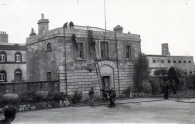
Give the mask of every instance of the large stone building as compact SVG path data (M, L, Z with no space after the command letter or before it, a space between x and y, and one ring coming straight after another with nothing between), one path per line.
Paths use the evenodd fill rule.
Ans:
M95 88L95 92L99 92L102 86L115 87L117 94L121 93L124 89L128 87L133 85L133 61L138 54L141 50L140 42L141 42L139 35L127 33L123 33L123 28L119 25L114 28L114 31L105 31L101 28L91 27L89 32L88 27L84 26L76 26L72 27L64 25L65 28L62 27L51 30L49 30L49 20L44 18L42 14L42 18L38 22L38 34L34 33L33 28L30 37L26 38L27 58L27 81L35 81L58 80L59 78L60 84L60 91L62 91L71 94L75 91L78 90L85 94L90 90L90 86ZM105 79L106 84L99 84L94 65L94 58L91 52L91 48L89 34L92 34L93 40L95 43L96 54L97 60L100 68L101 76Z
M166 43L164 44L162 44L162 55L146 55L149 62L149 67L151 72L150 75L154 75L154 71L160 69L164 69L168 70L171 67L180 68L178 69L184 70L182 71L189 75L194 75L194 64L193 57L191 56L174 56L170 55L169 48L168 49L168 44Z
M7 83L15 82L16 83L24 81L26 78L26 53L25 44L14 44L8 43L8 34L7 34L4 32L0 32L0 82L2 83L6 82Z

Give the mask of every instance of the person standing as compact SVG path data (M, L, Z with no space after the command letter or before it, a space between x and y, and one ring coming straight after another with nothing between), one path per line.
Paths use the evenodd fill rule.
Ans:
M94 90L92 86L91 89L89 92L90 104L90 106L93 106L94 93Z
M164 99L168 99L168 91L169 87L167 82L166 81L164 88Z
M115 100L116 94L114 89L112 87L109 92L109 97L110 95L109 99L110 103L110 107L115 107L115 102L114 104Z
M15 118L17 111L17 109L13 106L9 106L11 107L6 108L4 112L5 119L1 120L0 119L0 124L11 124L11 123Z

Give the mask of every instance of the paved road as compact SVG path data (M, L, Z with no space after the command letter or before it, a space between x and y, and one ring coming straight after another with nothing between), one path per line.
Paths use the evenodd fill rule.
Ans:
M88 106L68 107L53 109L22 112L18 113L16 118L14 121L15 124L38 123L36 124L45 123L176 123L195 124L195 103L177 102L173 99L166 100L158 99L151 99L145 98L147 99L138 99L118 100L117 103L118 103L115 108L109 108L108 105L104 104L93 107ZM0 118L2 118L1 114Z

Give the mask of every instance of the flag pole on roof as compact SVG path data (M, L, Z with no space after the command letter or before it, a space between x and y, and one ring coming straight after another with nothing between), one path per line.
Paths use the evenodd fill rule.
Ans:
M105 25L105 30L104 37L104 41L106 41L106 9L105 0L104 1L104 13Z

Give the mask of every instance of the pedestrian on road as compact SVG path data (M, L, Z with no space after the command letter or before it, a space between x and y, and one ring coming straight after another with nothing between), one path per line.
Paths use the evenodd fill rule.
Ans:
M89 92L90 104L90 106L93 106L94 93L94 90L92 86L91 89Z
M17 109L15 107L11 106L7 108L6 107L4 114L5 118L4 119L0 121L0 124L11 124L11 123L15 118L17 111Z
M167 82L166 81L164 88L164 99L168 99L168 91L169 87Z

